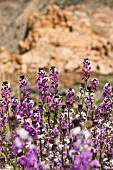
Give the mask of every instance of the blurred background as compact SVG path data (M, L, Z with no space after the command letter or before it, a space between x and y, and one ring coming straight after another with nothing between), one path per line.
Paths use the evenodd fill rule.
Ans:
M34 87L36 82L36 73L39 67L44 68L47 72L51 66L56 66L60 74L61 90L70 86L74 86L78 87L81 81L81 64L84 58L89 58L91 62L93 73L92 77L96 76L99 78L100 84L99 89L101 90L103 86L107 81L113 84L113 80L112 76L113 72L113 0L0 0L0 72L1 70L0 78L0 82L8 80L14 88L17 83L20 75L25 75L29 78L30 85Z

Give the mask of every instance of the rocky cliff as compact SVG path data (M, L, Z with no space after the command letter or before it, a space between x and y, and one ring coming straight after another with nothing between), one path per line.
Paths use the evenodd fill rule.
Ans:
M97 18L97 22L103 24L103 30L104 32L104 27L108 24L112 26L111 22L107 20L107 24L106 23L106 17L105 13L101 14L101 13L92 14L92 18L87 16L84 5L73 7L75 6L62 10L58 6L54 5L49 7L41 14L35 9L30 15L28 19L26 32L25 36L23 40L19 42L19 44L21 55L24 65L24 70L26 64L26 71L30 71L37 69L37 65L39 67L49 68L52 65L56 65L61 73L64 72L80 71L81 62L84 58L88 57L92 63L93 71L97 73L106 74L112 73L113 69L113 65L111 61L113 60L113 44L112 38L113 37L109 35L110 29L106 36L99 35L98 30L95 30L95 28L92 28L92 22ZM105 7L103 10L110 15ZM110 34L112 35L112 29Z
M87 57L91 60L92 68L95 73L104 74L108 74L113 73L113 11L107 7L96 7L91 9L90 5L80 4L82 5L71 6L64 9L61 9L56 5L49 6L41 12L39 11L39 7L38 5L30 11L27 19L26 20L26 27L23 38L18 42L19 50L18 54L10 54L1 48L0 55L0 62L3 72L8 72L12 73L15 71L20 71L23 73L31 73L36 72L39 67L44 67L42 68L49 69L53 65L55 65L61 74L68 73L73 73L81 71L81 63L83 59ZM19 18L22 20L22 17Z

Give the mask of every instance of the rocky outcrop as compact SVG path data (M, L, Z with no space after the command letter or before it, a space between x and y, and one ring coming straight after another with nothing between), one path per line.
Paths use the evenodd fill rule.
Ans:
M0 32L0 46L5 47L5 49L9 51L11 53L18 53L19 51L18 46L18 42L24 37L27 27L27 20L31 12L36 8L38 9L36 10L40 10L44 4L45 0L26 0L26 3L23 2L25 1L13 0L14 1L10 0L6 1L0 2L0 23L1 27Z
M52 65L55 65L61 73L68 72L79 72L81 69L81 63L83 59L87 57L91 60L92 64L93 71L97 73L104 74L108 74L113 72L113 65L111 61L113 60L112 56L113 54L113 46L112 41L108 38L100 36L90 27L90 22L85 13L77 12L77 8L71 7L67 9L62 10L57 6L53 5L55 6L49 7L44 13L40 14L35 9L31 14L28 19L28 23L27 32L25 38L19 43L22 56L21 55L24 65L24 72L29 72L36 71L38 67L43 67L47 69Z
M35 9L30 15L28 19L27 26L26 34L25 35L24 40L19 43L21 53L28 51L37 46L38 42L41 38L44 38L44 33L45 35L48 30L51 35L51 30L56 30L58 28L62 29L62 31L66 29L71 31L73 30L72 25L72 18L66 10L60 10L58 6L55 5L51 7L48 7L46 11L42 14L38 13L37 9L36 11ZM48 37L48 40L50 40L50 37ZM46 41L47 37L47 35L45 38Z
M49 7L41 13L39 12L38 7L32 11L28 18L26 30L23 39L19 42L19 46L20 54L11 55L5 51L0 51L0 59L1 67L3 71L1 72L6 72L12 73L18 71L24 74L36 72L39 67L44 67L47 71L52 65L56 66L60 73L62 78L62 75L71 73L71 76L69 76L69 80L71 83L72 76L76 72L81 72L81 63L84 58L89 58L92 64L92 68L95 73L104 74L108 74L113 73L113 39L110 35L112 32L112 22L111 24L113 12L109 11L111 9L103 8L99 10L106 12L104 14L99 11L95 9L96 12L92 11L87 6L83 5L74 6L67 8L61 10L58 6L54 5ZM111 25L108 34L104 32L107 25ZM18 18L18 22L22 19L20 18L22 17ZM106 15L108 15L108 20L107 22ZM63 75L63 82L65 79ZM94 20L97 19L97 22ZM101 30L103 26L103 30Z
M20 70L20 67L22 63L21 61L22 61L20 58L20 56L16 54L17 55L12 55L5 50L6 49L1 48L0 51L0 69L1 75L4 74L4 75L7 74L11 75L18 70Z

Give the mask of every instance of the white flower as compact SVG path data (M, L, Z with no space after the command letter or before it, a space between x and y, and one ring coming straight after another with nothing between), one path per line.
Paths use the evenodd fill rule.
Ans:
M86 94L87 98L89 95L89 93L87 91Z
M70 134L76 136L74 135L80 134L81 130L81 128L79 126L71 130Z
M42 139L44 136L44 134L42 134L37 136L39 137L37 138Z
M109 86L109 83L107 83L103 86L105 87Z
M32 146L31 145L31 141L30 141L26 143L26 148L31 148Z
M58 150L56 153L56 156L60 155L60 152Z
M63 115L64 117L64 115L68 116L68 111L64 111L66 112L62 113Z
M41 143L44 144L44 140L41 140Z
M76 119L79 119L80 118L80 114L78 114L80 113L76 114Z
M91 95L91 97L95 97L95 93L92 92Z
M111 122L109 121L103 124L106 128L110 128L110 126Z
M106 158L104 158L103 161L104 162L108 161L108 159Z
M60 150L65 146L61 144L58 145Z
M85 118L86 120L86 113L82 111L81 114L84 120Z
M67 137L63 140L68 144L70 143L70 141Z
M75 150L73 149L72 148L69 152L69 154L71 157L74 153L75 155Z
M113 166L113 159L111 159L110 162L111 166Z
M102 124L103 120L104 119L99 119L98 123L101 124Z
M18 118L16 119L20 119L23 118L19 115L15 116Z
M27 132L24 128L20 128L16 130L17 134L19 135L22 140L23 138L23 140L28 138L29 136L28 130Z
M53 144L49 144L49 147L52 148Z
M85 129L85 130L82 131L82 133L85 137L85 139L88 139L90 136L90 132L89 131Z
M7 164L6 167L7 168L3 170L11 170L13 168Z
M21 148L22 147L22 143L19 137L16 137L14 141L14 143L17 147Z
M31 118L28 118L24 121L27 123L31 124L32 122Z

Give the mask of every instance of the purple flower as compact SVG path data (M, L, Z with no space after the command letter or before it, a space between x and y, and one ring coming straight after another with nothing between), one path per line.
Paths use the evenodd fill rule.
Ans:
M20 87L19 85L20 89L21 99L24 100L26 98L30 98L30 94L28 89L27 86L29 85L28 80L25 76L20 76L20 81L19 79Z
M107 98L111 98L111 97L113 94L113 87L109 84L111 83L106 83L103 89L103 99L107 97Z
M100 164L98 160L92 160L91 162L91 166L94 168L100 168Z
M5 103L6 102L7 104L10 103L11 95L11 89L10 84L6 81L7 82L3 82L2 85L1 91L1 95Z
M50 100L51 102L51 96L50 98L51 95L49 91L49 87L48 80L46 73L42 68L39 68L37 75L38 75L37 81L38 83L39 94L40 98L43 102L43 104L47 102L47 104Z
M91 67L91 65L87 57L85 60L84 58L84 61L82 63L83 67L82 68L82 79L87 82L87 81L89 78L92 72Z
M88 87L89 89L88 90L92 92L94 92L97 88L99 84L99 80L97 78L93 78L91 81L89 86Z
M20 164L25 166L27 162L27 160L25 156L26 155L22 155L19 159L19 162Z
M73 105L75 102L74 98L75 96L75 90L71 88L69 88L66 94L66 105L69 107L73 107Z
M51 67L49 71L49 75L51 83L51 87L54 91L55 94L59 93L58 92L58 84L59 80L58 75L59 74L55 66L54 66L52 67Z

